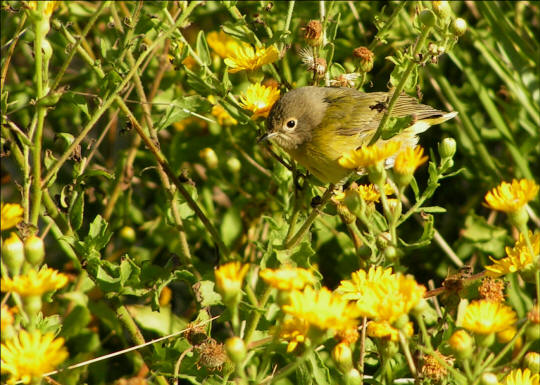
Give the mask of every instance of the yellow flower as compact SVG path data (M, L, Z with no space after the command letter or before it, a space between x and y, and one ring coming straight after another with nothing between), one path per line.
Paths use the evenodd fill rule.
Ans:
M53 269L44 266L39 271L31 270L24 275L20 275L13 278L6 277L1 279L0 283L2 292L15 292L24 297L29 296L40 296L47 292L57 290L65 286L68 282L68 276Z
M503 182L498 186L487 193L485 197L485 204L492 209L510 213L515 213L525 206L528 202L535 198L540 188L534 181L525 179L518 180L514 179L511 183Z
M296 318L289 318L284 321L279 330L279 336L283 339L289 342L287 348L287 352L289 353L295 350L298 346L302 344L306 341L309 328L309 324L304 320Z
M57 1L46 1L46 4L44 10L44 14L47 16L51 16L54 11L56 7L57 3ZM37 1L28 1L28 8L35 10L37 9Z
M272 63L279 59L279 53L276 47L273 45L267 48L254 48L248 45L238 45L228 52L228 54L225 60L225 64L230 67L228 71L234 73L244 70L254 70L266 64Z
M424 286L418 285L412 277L399 274L393 274L391 268L385 269L378 267L371 267L368 272L360 270L352 274L351 280L343 280L337 290L346 299L355 301L356 306L361 315L379 321L387 321L391 324L401 316L408 313L412 308L418 304L423 297L426 290Z
M274 87L267 87L263 85L255 84L251 84L244 94L240 95L240 105L245 109L253 112L252 119L256 119L258 117L262 117L266 118L275 102L279 99L280 91Z
M372 321L367 324L366 332L369 337L385 339L397 342L399 337L398 336L398 329L393 327L386 321L378 322ZM413 336L414 331L412 322L408 322L405 328L405 334L409 337Z
M459 358L467 358L472 354L473 350L474 340L466 330L460 329L455 331L449 339L448 342L450 346L454 352L455 356Z
M529 230L529 236L532 246L534 255L531 255L530 251L527 245L523 234L520 234L519 239L515 244L513 248L507 247L506 248L507 257L499 260L490 257L491 261L495 264L485 267L487 276L494 277L499 277L499 276L523 270L535 262L535 258L540 254L540 232L533 233Z
M242 264L239 262L231 262L221 266L215 270L216 287L219 292L224 297L225 301L227 298L232 299L240 294L243 280L249 268L249 264Z
M363 200L367 203L375 203L379 202L380 194L376 185L372 184L355 186L353 183L344 193L340 194L336 194L335 198L339 201L342 201L346 195L353 194L357 194ZM392 188L389 184L384 184L384 191L385 195L392 195L394 192Z
M11 228L15 226L22 221L22 217L24 212L22 207L18 204L5 203L1 203L1 215L0 230L5 230Z
M315 282L315 278L310 270L296 267L285 267L280 269L265 269L260 272L260 275L267 284L280 290L286 291L295 290L302 290L305 286L313 284Z
M428 158L427 156L423 156L424 150L420 145L415 147L409 147L397 155L394 166L394 171L399 174L404 175L412 175L416 170L419 166L426 162Z
M341 166L348 169L352 169L365 168L376 164L396 154L400 148L401 144L397 141L390 141L382 144L378 143L371 146L366 146L347 152L340 157L338 161Z
M14 383L18 381L28 384L33 379L38 379L44 374L53 370L60 364L67 359L68 353L65 347L63 338L54 339L54 335L50 333L43 335L38 331L29 332L22 330L16 337L7 341L1 345L1 372L11 374L8 383Z
M520 370L522 369L517 369L510 372L505 378L502 383L502 385L540 385L540 374L534 374L528 369Z
M323 287L320 291L307 286L303 292L296 291L290 292L290 304L282 306L284 311L300 319L321 330L331 329L336 330L343 330L358 324L356 319L357 313L353 306L349 305L343 297Z
M222 126L233 125L237 125L237 120L232 117L221 105L217 103L216 99L213 95L209 95L208 99L213 105L211 113L217 118L218 124Z
M509 307L499 302L495 302L484 300L477 301L474 301L467 306L461 326L474 333L483 335L500 332L512 326L516 321L516 313Z
M207 34L207 41L208 45L212 48L217 55L224 59L229 56L230 52L235 52L243 46L249 47L249 45L245 43L231 37L222 31L219 32L213 31Z

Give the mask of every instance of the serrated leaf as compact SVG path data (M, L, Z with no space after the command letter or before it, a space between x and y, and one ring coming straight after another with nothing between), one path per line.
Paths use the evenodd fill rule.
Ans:
M201 30L197 36L196 43L196 50L197 54L205 66L209 66L210 65L212 61L208 45L206 39L205 35L205 31Z
M192 287L194 291L196 299L199 303L201 307L213 306L222 303L222 299L220 295L213 289L215 285L213 281L203 280L205 281L200 281L193 285Z

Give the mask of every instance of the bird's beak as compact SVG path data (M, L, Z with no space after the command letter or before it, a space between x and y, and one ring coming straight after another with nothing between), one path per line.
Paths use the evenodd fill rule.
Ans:
M266 133L257 139L257 143L262 143L260 142L266 141L277 135L277 132L268 132L270 133Z

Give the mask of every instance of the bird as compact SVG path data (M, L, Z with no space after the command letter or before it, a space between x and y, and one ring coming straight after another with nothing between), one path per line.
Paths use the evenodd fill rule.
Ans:
M362 92L352 88L342 87L328 87L304 86L285 93L272 107L266 121L267 131L258 141L270 141L281 147L295 160L323 183L342 184L347 180L353 170L342 167L338 161L341 156L348 152L368 145L377 129L393 92ZM403 93L398 98L391 113L391 117L411 117L410 125L390 140L399 140L401 144L400 151L409 147L414 147L418 142L418 134L427 130L431 125L439 124L456 116L458 112L444 112L427 105L419 103L416 99ZM386 161L385 166L391 168L395 156ZM380 139L375 143L382 143L386 140ZM360 175L366 170L356 170Z

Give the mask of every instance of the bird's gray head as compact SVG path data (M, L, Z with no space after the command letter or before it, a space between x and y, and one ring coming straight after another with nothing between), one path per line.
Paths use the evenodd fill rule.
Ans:
M320 87L310 87L302 87L291 91L282 96L274 105L271 110L267 119L267 133L260 139L263 140L271 139L286 150L293 150L312 139L312 130L320 124L324 116L326 110L327 104L325 100L325 89Z

